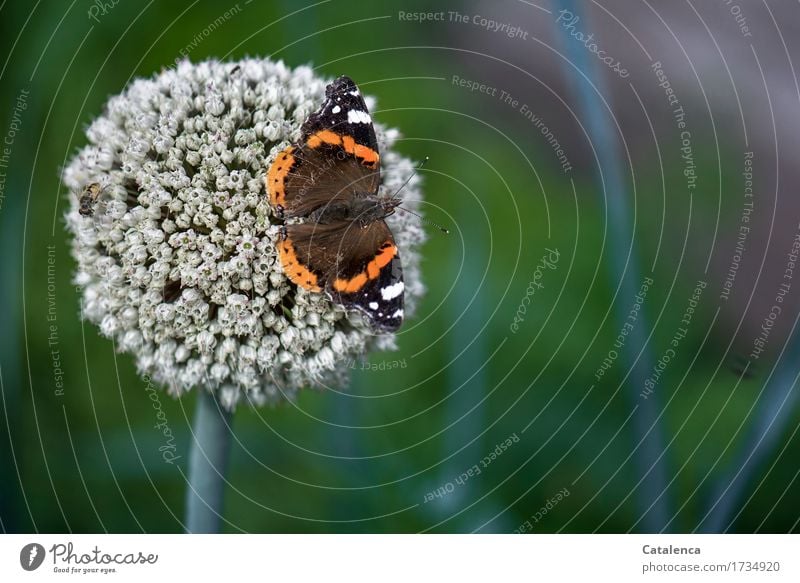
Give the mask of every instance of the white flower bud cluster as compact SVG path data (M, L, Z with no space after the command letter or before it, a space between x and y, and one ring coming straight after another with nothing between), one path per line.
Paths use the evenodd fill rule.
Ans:
M263 178L276 154L300 137L301 123L322 104L327 81L316 76L309 67L288 68L282 62L248 58L238 62L184 62L149 79L135 80L123 94L110 98L105 111L87 130L88 144L70 161L62 176L71 193L66 223L73 235L72 252L77 263L75 282L83 290L82 315L98 325L102 334L114 339L118 351L135 354L139 370L178 396L195 386L217 391L227 408L242 400L258 405L293 397L300 388L346 382L347 361L368 350L394 348L393 335L376 336L323 295L296 288L283 274L277 254L278 220L272 217ZM425 236L417 220L400 211L388 219L403 258L407 315L424 291L420 281L418 248ZM393 193L413 170L411 162L391 149L399 133L376 126L382 157L382 192ZM79 214L78 194L93 181L103 186L92 217ZM416 209L420 196L416 176L404 190L405 208Z

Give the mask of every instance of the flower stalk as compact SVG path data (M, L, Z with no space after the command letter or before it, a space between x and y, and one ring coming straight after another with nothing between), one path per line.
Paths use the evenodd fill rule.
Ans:
M225 477L228 464L232 433L232 413L223 407L214 394L206 390L199 390L197 399L189 461L188 487L186 497L186 521L185 528L187 533L220 533L222 521L225 485L227 481Z

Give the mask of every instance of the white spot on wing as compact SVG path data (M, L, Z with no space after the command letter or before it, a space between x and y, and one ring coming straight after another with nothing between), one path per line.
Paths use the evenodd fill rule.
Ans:
M332 113L337 114L341 111L341 107L338 105L337 105L332 108Z
M382 288L381 291L382 298L386 301L391 300L399 296L403 292L404 288L404 283L401 281L395 284Z
M403 309L398 309L389 317L394 318L403 318L404 313Z
M356 89L357 90L349 91L348 93L353 96L359 96L360 94L358 90Z
M376 302L370 302L369 304L369 308L373 310L375 310L377 309L379 304Z
M369 123L372 121L371 118L367 112L358 110L348 110L348 123Z

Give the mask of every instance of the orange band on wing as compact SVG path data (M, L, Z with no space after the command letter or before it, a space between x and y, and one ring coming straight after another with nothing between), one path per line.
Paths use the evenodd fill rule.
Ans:
M299 262L294 247L289 239L285 239L279 243L279 255L282 266L285 273L290 280L297 285L310 291L317 292L322 291L318 284L318 279L316 275Z
M367 264L365 271L360 273L352 278L348 279L337 278L333 283L333 289L338 292L345 293L354 293L358 291L370 280L377 278L381 269L389 263L397 254L397 247L388 240L380 248L377 256Z
M355 144L353 153L357 157L362 159L367 165L374 166L378 163L379 157L378 153L374 150L366 146L359 144Z
M310 148L314 149L323 144L337 145L341 145L342 139L340 135L330 130L322 130L310 136L306 142L306 145Z
M290 146L278 154L278 155L268 171L266 182L267 190L270 197L270 201L273 206L281 205L285 205L285 179L291 169L295 163L295 159L292 153L294 150L294 146Z
M379 154L374 150L366 146L356 143L352 136L344 135L340 135L330 130L322 130L308 137L306 142L306 146L313 149L317 148L324 144L336 146L342 146L346 153L353 155L361 159L366 166L375 167L379 159Z

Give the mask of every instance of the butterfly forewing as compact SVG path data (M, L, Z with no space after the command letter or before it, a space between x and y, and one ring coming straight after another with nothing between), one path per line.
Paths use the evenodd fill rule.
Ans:
M355 83L348 76L342 76L326 87L326 100L318 111L310 115L302 127L303 142L307 142L310 137L322 131L331 130L341 136L346 136L352 138L356 144L370 149L377 154L378 146L373 124L364 99Z

